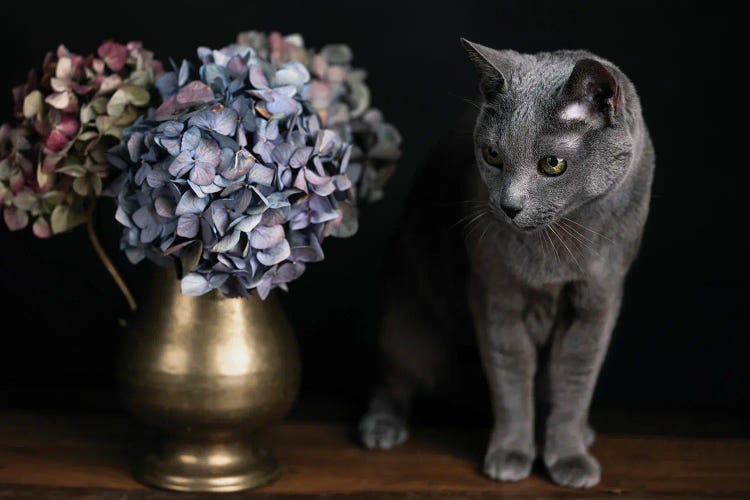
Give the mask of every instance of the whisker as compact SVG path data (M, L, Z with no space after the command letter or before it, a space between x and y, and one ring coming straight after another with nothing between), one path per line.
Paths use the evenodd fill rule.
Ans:
M574 227L568 225L561 221L560 226L567 230L569 234L575 238L580 242L583 247L587 248L598 256L602 256L600 245L596 242L577 231Z
M544 227L543 233L547 238L551 245L558 263L560 262L560 258L559 253L554 243L554 241L548 231L549 227Z
M471 105L477 109L477 110L481 110L481 106L473 101L469 100L471 99L462 98L463 101Z
M481 245L482 242L491 225L490 222L485 222L485 228L482 233L478 241L478 245Z
M537 232L538 239L540 244L540 247L542 251L542 267L546 269L546 245L544 244L544 240L542 236L542 232Z
M574 220L567 217L563 217L563 219L572 223L584 230L601 237L611 242L613 241L612 239L607 236L596 231Z
M482 106L481 104L474 101L468 98L454 94L449 94L455 97L456 97L469 104L476 108L477 110L481 110Z
M572 237L575 242L579 244L581 249L583 248L599 253L592 245L588 243L588 240L582 238L573 232L561 221L561 222L557 224L557 227L565 231L568 235Z
M480 226L479 221L485 214L486 216L486 212L483 212L466 224L466 227L468 230L464 238L465 243L469 239L470 235L476 230L476 228ZM471 229L468 229L470 227L471 225Z
M474 203L478 205L484 205L486 202L478 200L461 200L457 201L450 201L446 203L441 203L441 205L459 205L463 203Z
M486 211L482 211L478 213L475 216L465 224L465 228L469 228L472 224L479 220L480 218L486 214Z
M486 202L477 200L463 200L459 201L449 202L438 204L440 206L445 206L466 205L471 205L477 207L486 206Z
M583 272L582 268L575 257L573 253L563 239L554 228L555 224L554 223L549 227L555 235L563 245L566 250L567 250L574 262L577 266L579 270Z
M560 221L560 225L563 226L570 231L572 231L579 237L587 242L592 244L592 245L597 243L589 237L582 233L573 226L569 226L566 222L567 221Z
M476 209L474 210L468 214L463 216L457 221L448 228L448 230L450 230L454 228L469 219L475 216L480 213L485 212L481 209Z

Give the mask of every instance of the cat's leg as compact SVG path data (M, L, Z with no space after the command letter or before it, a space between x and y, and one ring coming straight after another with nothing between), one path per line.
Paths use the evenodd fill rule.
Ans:
M440 355L441 344L427 326L416 307L412 305L413 301L401 300L400 296L392 296L386 309L379 338L381 355L381 380L374 393L367 412L362 418L359 425L359 436L362 443L369 449L390 449L405 442L408 437L408 422L413 396L416 391L433 385L437 372L436 364Z
M393 373L376 389L370 403L369 409L360 421L358 430L360 439L363 445L369 449L390 449L405 442L408 437L408 421L413 393L413 387L405 382L397 373Z
M591 426L589 422L584 425L584 443L587 448L592 446L596 438L596 434L595 430Z
M484 472L491 478L502 481L518 481L529 476L535 454L533 423L534 417L533 384L536 367L536 349L522 322L523 295L518 291L507 288L501 292L489 293L483 298L478 297L471 302L479 342L480 352L489 387L494 420L494 425L484 461Z
M550 357L549 376L551 407L547 421L544 451L544 461L553 480L560 485L579 487L592 487L600 481L600 465L587 449L593 438L593 432L588 425L588 413L596 381L620 307L621 287L610 288L588 283L571 285L568 291L572 315L569 326L554 332Z

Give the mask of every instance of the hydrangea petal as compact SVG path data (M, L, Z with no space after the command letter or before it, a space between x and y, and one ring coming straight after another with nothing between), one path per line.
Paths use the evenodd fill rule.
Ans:
M275 175L275 170L267 167L261 164L256 162L249 171L247 175L249 181L258 184L266 186L272 186Z
M279 243L271 247L257 253L256 257L260 263L267 266L271 266L282 262L290 256L291 250L288 242L284 239Z
M268 81L262 70L259 65L254 64L249 67L249 78L252 85L257 89L265 89L269 87Z
M190 296L199 296L207 293L212 289L207 279L203 275L196 273L189 273L182 278L181 283L181 290L182 294Z
M187 84L178 91L176 95L176 103L183 106L192 106L212 102L214 99L214 94L208 85L198 80L196 80Z
M284 64L274 75L274 86L292 86L299 89L310 80L310 74L303 64L296 61L291 61Z
M186 214L179 217L178 222L176 233L179 236L187 238L193 238L197 236L199 229L199 221L198 217L194 214Z
M188 123L192 126L195 126L211 130L223 135L229 136L234 134L236 129L238 115L234 110L220 105L200 113L192 117Z
M186 191L180 199L176 208L175 213L178 216L189 214L198 214L203 212L206 208L208 206L209 200L205 198L200 198L191 191Z
M272 226L257 226L250 234L250 243L253 248L260 249L267 249L276 245L282 241L285 237L284 228L280 225L276 225Z
M23 229L28 225L29 217L26 211L17 209L14 207L6 207L2 214L6 225L11 231L15 231Z
M33 234L39 238L48 238L52 236L52 231L50 226L48 222L43 218L38 218L34 223L32 227Z
M240 239L241 233L240 231L232 231L224 237L210 249L214 252L227 252L231 250L238 244Z
M237 219L232 223L232 226L237 230L245 233L249 233L260 223L262 216L261 214L251 214Z
M175 177L181 177L192 169L195 164L192 153L189 151L184 151L172 160L168 170L171 175Z
M174 202L166 198L161 197L154 200L154 208L157 214L163 217L167 218L174 217L175 213L175 206Z

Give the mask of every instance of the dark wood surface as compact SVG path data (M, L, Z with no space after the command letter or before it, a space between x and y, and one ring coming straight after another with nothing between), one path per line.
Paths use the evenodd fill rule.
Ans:
M601 485L585 491L560 488L550 483L541 469L535 470L533 477L520 483L500 484L484 478L478 470L486 430L418 429L406 445L390 452L368 452L352 443L350 427L329 423L287 422L268 432L265 437L285 469L278 482L252 493L255 498L413 499L538 498L610 498L717 497L750 498L750 440L600 435L593 449L604 470ZM126 419L119 417L15 413L0 414L0 498L70 498L125 499L200 498L205 496L162 492L144 487L131 478L128 468L129 457L137 448L141 430Z

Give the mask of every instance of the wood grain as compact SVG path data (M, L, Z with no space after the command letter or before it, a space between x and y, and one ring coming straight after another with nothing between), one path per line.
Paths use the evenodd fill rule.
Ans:
M584 491L560 488L550 483L542 470L535 470L533 477L520 483L502 484L487 480L478 472L486 431L434 429L417 429L413 437L405 446L389 452L368 452L353 444L347 426L324 423L287 422L269 432L266 437L284 468L284 474L277 482L254 493L255 498L303 498L420 499L528 497L538 498L561 497L591 498L634 497L719 497L750 498L750 440L644 437L604 435L598 438L594 451L603 466L603 480L597 488ZM132 480L128 470L129 457L140 445L142 430L121 417L66 416L13 413L0 415L0 498L78 498L117 499L194 498L199 496L152 491Z

